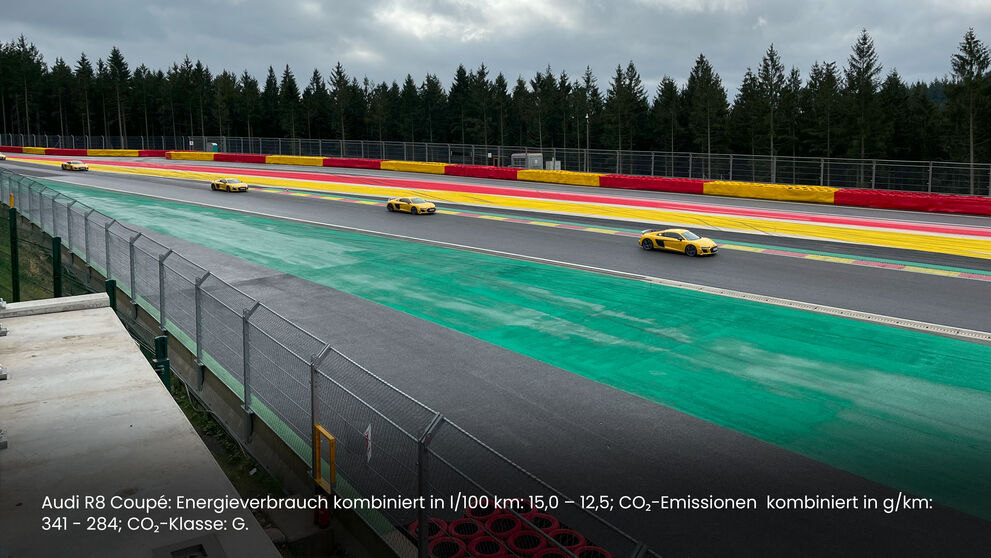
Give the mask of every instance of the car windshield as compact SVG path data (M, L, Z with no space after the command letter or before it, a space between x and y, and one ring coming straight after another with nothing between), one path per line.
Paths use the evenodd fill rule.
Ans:
M74 164L78 165L79 164L83 164L82 161L70 161L69 164Z
M697 240L701 237L689 231L685 231L682 236L687 240Z
M412 198L411 201L411 203L415 204L419 204L426 203L426 201L424 199L420 198Z
M241 183L241 181L235 178L230 178L232 179L227 179L227 183L232 184L236 184Z

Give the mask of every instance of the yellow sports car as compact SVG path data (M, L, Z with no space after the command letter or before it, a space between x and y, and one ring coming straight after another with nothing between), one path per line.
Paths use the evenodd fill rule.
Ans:
M0 153L0 161L6 160L6 155L2 153Z
M436 205L418 197L409 198L405 197L403 198L393 198L388 200L386 208L390 212L396 211L407 212L413 215L426 214L432 214L436 212Z
M717 254L718 249L717 244L709 238L701 237L685 229L673 228L664 230L650 229L642 231L639 242L641 247L646 250L660 249L684 253L689 256Z
M211 189L215 191L220 190L231 192L246 192L248 189L248 185L236 178L223 178L212 181L211 185Z
M83 171L89 171L89 165L83 161L73 160L64 162L60 165L62 170Z

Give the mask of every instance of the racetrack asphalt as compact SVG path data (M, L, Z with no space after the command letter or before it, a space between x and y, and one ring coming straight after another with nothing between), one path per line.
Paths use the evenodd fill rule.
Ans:
M336 347L457 422L528 469L569 493L795 496L814 494L894 496L896 491L751 438L389 308L188 243L155 234L169 244L324 339L334 339ZM561 248L579 241L583 248L567 250L568 259L587 258L588 265L647 270L647 274L692 281L719 280L736 271L723 286L750 291L771 284L775 296L807 300L826 290L822 303L846 307L865 299L867 311L906 308L904 316L938 322L964 315L954 325L987 330L987 317L977 299L932 317L945 302L988 292L984 283L846 266L760 255L724 253L709 260L640 252L628 239L565 231L542 230L536 235L526 225L462 220L452 227L448 216L420 220L407 216L386 215L381 207L355 208L287 196L256 196L253 191L249 196L224 198L224 204L250 203L336 223L351 216L365 228L395 227L401 235L461 239L460 244L510 246L562 260ZM663 555L947 555L979 555L988 550L987 522L942 507L934 512L889 516L882 513L778 512L727 513L711 512L614 513L610 519L631 531ZM189 200L202 186L151 179L157 193L165 184ZM84 179L117 188L123 183L95 172ZM939 263L976 266L974 259L939 259ZM918 293L932 295L938 302L927 308ZM829 249L849 253L849 245L831 245ZM794 297L780 291L795 283ZM900 292L899 284L923 281ZM214 202L218 194L207 191L204 198ZM544 235L553 241L534 247ZM633 259L611 259L622 252ZM908 261L916 254L900 252Z

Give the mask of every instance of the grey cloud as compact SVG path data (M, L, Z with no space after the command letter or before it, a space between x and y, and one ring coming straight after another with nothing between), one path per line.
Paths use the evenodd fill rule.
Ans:
M528 79L549 65L556 75L563 70L577 78L589 64L604 90L616 66L633 60L651 91L661 77L668 74L683 84L699 52L708 56L733 97L747 67L755 67L772 41L787 67L796 66L805 76L813 62L834 60L843 67L861 27L871 32L886 71L896 67L905 81L929 80L949 73L949 60L967 27L974 26L979 38L991 43L991 11L964 0L947 3L885 0L870 3L837 0L808 3L779 0L629 0L621 2L552 0L440 0L409 2L392 0L346 1L288 0L278 3L255 0L174 0L163 4L135 0L91 0L82 8L66 9L63 2L38 0L6 6L0 26L0 39L7 41L22 33L38 46L50 64L58 56L74 62L83 50L92 59L105 57L113 45L120 47L133 68L141 63L162 70L187 55L208 65L213 72L246 70L262 80L269 64L279 70L289 64L301 82L316 68L326 75L339 59L351 75L379 82L402 81L408 72L419 82L430 71L449 84L458 63L472 69L484 62L493 75L502 72L512 84L519 74Z

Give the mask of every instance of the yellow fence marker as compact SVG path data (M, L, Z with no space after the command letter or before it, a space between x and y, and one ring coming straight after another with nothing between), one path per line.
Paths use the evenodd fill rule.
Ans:
M332 492L332 488L336 480L336 461L335 452L336 438L320 425L314 425L314 439L316 459L314 465L314 482L326 490L328 494ZM329 470L327 478L322 477L322 458L321 443L323 438L327 438L329 453Z

